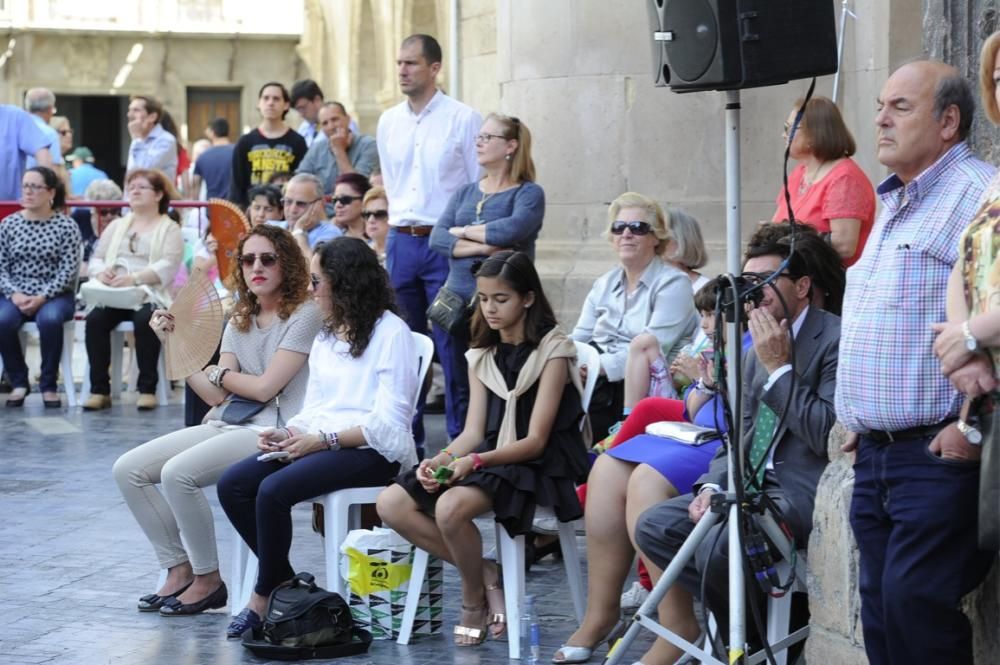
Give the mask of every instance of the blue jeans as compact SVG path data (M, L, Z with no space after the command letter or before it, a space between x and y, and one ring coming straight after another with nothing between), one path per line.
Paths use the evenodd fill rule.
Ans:
M973 664L971 626L960 608L960 600L984 580L995 553L980 552L977 541L977 506L980 463L945 460L929 451L930 437L882 444L862 435L854 464L855 482L850 518L860 553L859 585L862 604L861 616L867 655L872 665L926 663Z
M447 259L430 248L428 237L410 236L391 228L387 240L387 267L401 314L413 331L424 334L428 332L426 311L447 279L449 268ZM445 380L445 400L447 431L450 438L456 438L462 431L468 406L469 392L467 369L464 358L464 347L438 325L432 325L432 334L438 359L442 366ZM418 404L413 431L421 459L424 441L423 416L425 395L422 391Z
M259 568L255 591L266 598L281 582L295 576L289 558L292 535L291 509L297 503L344 488L388 485L399 471L399 462L390 462L373 449L344 448L338 451L319 451L290 463L276 461L258 462L255 455L233 465L224 472L216 485L219 499L231 523L258 558Z
M29 375L18 336L20 328L25 322L34 321L39 329L41 357L41 369L40 388L42 392L55 392L59 389L57 384L59 364L63 348L63 324L73 318L74 310L74 299L72 294L66 293L54 297L43 304L32 317L26 316L6 297L0 295L0 355L3 359L4 368L13 388L27 388L29 384ZM73 386L67 386L67 391L73 390Z

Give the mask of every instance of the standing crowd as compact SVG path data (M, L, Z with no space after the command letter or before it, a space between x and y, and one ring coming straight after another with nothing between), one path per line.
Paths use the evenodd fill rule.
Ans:
M610 204L605 232L615 264L593 283L571 332L560 330L534 263L546 206L532 158L532 133L518 116L475 111L437 89L442 52L434 37L417 34L402 41L396 65L404 101L382 113L375 136L361 134L341 103L325 100L316 82L266 83L258 91L259 126L230 143L228 122L217 118L189 157L160 102L136 95L127 107L131 143L123 191L94 166L91 150L64 142L50 91L29 90L24 111L0 105L0 153L18 168L0 178L0 200L18 198L21 208L0 222L0 354L11 390L6 407L21 408L31 388L18 331L29 320L38 325L41 347L40 387L45 406L59 409L58 376L63 324L74 316L77 285L86 279L87 411L111 407L110 334L121 322L133 323L140 409L155 409L161 345L177 331L169 306L188 269L212 269L233 303L215 361L185 381L207 412L183 428L129 450L114 464L113 478L167 573L161 587L138 600L138 610L183 617L228 604L206 489L214 485L230 522L260 561L251 599L226 631L233 638L261 625L269 593L291 577L291 508L316 496L348 487L385 487L376 503L380 518L415 545L457 566L463 586L455 644L469 647L506 633L502 570L484 554L474 518L490 511L511 536L534 534L536 505L549 508L561 522L584 518L589 565L587 609L583 622L551 659L557 663L586 663L618 625L622 610L639 605L719 493L726 492L726 404L716 380L725 373L723 326L716 323L719 283L697 272L708 262L698 220L636 192L624 192ZM852 523L859 550L864 645L872 663L972 663L972 634L959 601L982 581L996 557L998 507L979 502L980 493L1000 486L1000 458L984 433L999 377L1000 339L995 230L1000 181L966 144L976 102L969 85L951 66L918 60L891 74L879 97L877 158L892 174L874 188L852 158L857 146L834 103L822 97L796 101L785 122L785 145L797 165L744 252L743 277L759 294L744 316L742 408L745 492L772 504L798 549L807 548L818 482L828 462L828 435L838 419L851 433L845 448L856 454ZM660 622L693 644L703 632L693 608L697 597L713 612L725 637L729 591L726 529L717 524L657 608ZM179 189L192 198L226 198L246 212L252 229L239 240L232 274L218 274L217 243L195 212L182 221L171 207ZM425 459L424 402L416 335L430 335L443 375L448 446ZM1000 32L984 44L980 88L988 117L1000 125ZM689 422L715 432L698 446L645 433L662 421ZM638 663L664 665L683 656L674 645L657 639ZM127 201L125 215L112 208L69 212L72 198ZM595 366L578 364L578 345L596 349ZM640 581L623 589L637 554ZM304 120L296 130L284 122L293 107ZM550 551L543 535L533 536L537 555ZM598 375L588 404L581 386ZM748 621L751 645L761 638Z

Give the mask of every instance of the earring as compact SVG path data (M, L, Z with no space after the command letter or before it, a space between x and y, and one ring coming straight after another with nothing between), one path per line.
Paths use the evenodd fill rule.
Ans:
M54 199L50 199L50 206L51 208L54 204Z
M507 154L505 157L505 158L507 161L511 161L512 160L512 156L511 154Z

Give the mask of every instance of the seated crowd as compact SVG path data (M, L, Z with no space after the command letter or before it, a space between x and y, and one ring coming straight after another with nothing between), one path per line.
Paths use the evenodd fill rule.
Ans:
M38 326L42 354L40 387L45 406L56 408L63 324L74 316L74 293L82 276L108 288L140 290L135 306L89 300L85 322L90 392L85 411L111 407L110 333L124 321L133 324L139 409L155 409L161 344L177 332L169 307L189 268L207 268L233 300L216 360L184 381L208 413L124 453L114 465L114 479L167 575L159 589L140 598L137 609L167 616L193 615L228 604L205 487L215 485L226 516L260 562L253 593L226 633L233 638L261 625L269 593L296 573L289 560L292 506L349 487L385 487L377 500L378 517L416 546L456 566L461 576L461 613L454 644L471 647L507 631L500 568L485 556L474 518L490 512L511 536L533 534L536 505L550 508L560 522L584 519L589 567L586 617L553 656L553 663L586 663L655 582L727 484L727 448L744 450L743 491L772 505L797 549L807 548L818 482L828 462L827 439L837 419L848 427L859 464L851 519L861 552L862 622L871 662L967 662L972 638L958 601L983 579L996 553L977 548L978 447L958 415L962 402L995 391L1000 329L996 308L993 168L973 158L966 142L974 103L968 84L951 68L931 61L906 64L889 77L879 103L879 159L893 174L877 187L884 209L875 223L875 190L851 158L856 146L836 106L825 97L796 102L785 124L785 142L797 164L769 222L761 223L744 250L743 276L750 291L735 360L724 353L726 332L719 315L724 283L699 274L708 259L697 219L636 192L624 192L609 205L605 229L616 263L593 283L571 332L560 329L533 259L545 212L545 192L536 181L530 129L519 118L495 113L484 117L436 89L442 51L432 36L413 35L402 42L397 63L404 102L382 114L376 137L360 134L343 105L325 101L316 82L266 83L258 93L259 126L230 145L226 121L212 122L202 154L189 164L158 100L135 96L127 111L133 140L124 185L126 207L94 208L83 226L67 215L67 177L87 163L88 149L77 148L74 170L52 168L43 148L62 154L70 149L48 134L25 143L42 159L21 174L21 209L0 223L0 354L12 389L6 406L21 408L31 388L18 331L29 320ZM716 524L657 608L660 623L693 644L704 630L693 609L696 597L713 613L725 640L729 591L726 529ZM238 242L231 274L218 274L218 243L195 212L179 223L170 206L180 188L193 199L224 195L245 210L251 228ZM413 332L432 336L445 381L447 447L424 459L424 398ZM983 95L990 117L1000 122L996 81L1000 36L983 47ZM693 423L712 433L698 446L646 432L662 421ZM731 414L722 376L742 359L742 412ZM638 663L673 664L684 654L658 638ZM87 199L122 199L116 183L97 177L81 186ZM595 348L599 362L590 368L577 364L577 344ZM639 582L622 595L633 562L638 556ZM26 102L34 114L49 101L36 90ZM304 119L297 131L284 122L291 107ZM585 414L583 385L598 374ZM186 247L182 226L196 229L194 246ZM729 437L738 417L743 441ZM751 644L762 637L748 621Z

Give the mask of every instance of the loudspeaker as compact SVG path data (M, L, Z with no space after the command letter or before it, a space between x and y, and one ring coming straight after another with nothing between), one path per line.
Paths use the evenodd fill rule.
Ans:
M780 84L791 80L835 73L837 69L837 42L833 0L647 0L653 47L654 78L657 86L668 86L676 92L737 89Z

